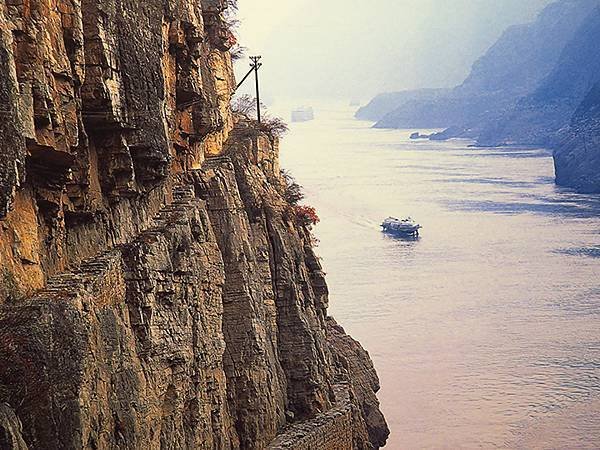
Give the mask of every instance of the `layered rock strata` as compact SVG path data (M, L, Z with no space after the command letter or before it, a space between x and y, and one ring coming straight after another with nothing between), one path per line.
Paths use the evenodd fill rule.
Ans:
M326 434L345 448L368 449L384 445L388 432L375 396L379 383L367 353L327 317L328 292L321 266L313 250L310 233L284 198L285 183L279 171L277 139L259 131L254 123L233 118L229 105L235 83L228 51L233 42L224 14L228 1L164 0L138 3L96 0L45 2L5 2L0 5L0 266L0 443L3 448L142 448L266 449L296 426L324 434L323 424L341 408L350 413Z

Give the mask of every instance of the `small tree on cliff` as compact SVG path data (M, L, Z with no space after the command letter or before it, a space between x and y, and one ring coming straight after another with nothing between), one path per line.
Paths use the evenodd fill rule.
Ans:
M240 115L244 119L245 119L252 129L258 132L262 132L266 134L273 140L282 136L289 130L287 123L281 118L265 113L260 124L255 118L257 110L256 98L246 94L234 98L231 104L231 108L234 113ZM266 110L266 106L261 103L261 110Z
M313 226L319 223L320 219L318 216L315 208L311 206L301 205L296 205L294 209L297 221L302 225L310 229Z
M247 50L247 47L242 46L238 44L231 48L230 52L231 58L233 61L237 61L244 58L246 54Z
M284 181L284 188L283 197L290 205L295 206L301 201L305 198L302 186L297 183L295 179L288 170L282 169L281 171L281 175Z
M234 61L243 57L244 47L239 46L238 43L240 22L236 17L238 10L237 0L226 0L224 10L222 15L220 15L222 21L229 34L228 39L230 45L229 48L232 60Z
M293 217L297 223L310 229L320 221L315 208L311 206L298 204L305 198L302 186L296 182L295 178L291 175L289 171L282 169L280 173L284 183L282 195L283 197L291 207L290 209L293 213ZM314 241L316 244L316 239Z
M276 117L266 116L259 125L259 128L273 138L277 137L278 138L282 136L290 130L287 124L282 118Z
M231 108L234 113L242 116L248 120L252 120L252 116L256 114L256 100L251 96L247 94L243 94L245 95L238 96L234 98L231 104Z

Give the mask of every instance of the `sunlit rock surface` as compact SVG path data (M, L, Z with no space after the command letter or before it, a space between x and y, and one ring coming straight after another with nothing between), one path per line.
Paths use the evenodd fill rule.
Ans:
M367 353L327 317L328 291L309 231L298 221L292 206L284 200L285 181L280 176L277 139L257 131L252 123L233 118L229 106L235 83L228 49L235 43L224 17L225 0L120 2L109 0L60 1L53 4L38 1L1 3L0 15L0 317L0 443L8 448L153 448L258 449L273 446L280 435L295 448L328 448L376 448L383 445L389 433L375 397L379 382ZM296 426L305 430L290 441L287 437ZM337 420L339 410L347 420Z

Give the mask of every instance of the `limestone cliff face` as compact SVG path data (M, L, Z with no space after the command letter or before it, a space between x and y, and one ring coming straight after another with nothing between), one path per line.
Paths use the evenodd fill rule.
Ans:
M225 28L215 2L208 2L204 9L196 1L152 1L141 4L107 0L45 2L36 0L3 2L0 6L0 54L2 114L0 125L2 160L0 164L0 214L11 230L0 243L6 276L13 275L17 295L43 286L45 278L103 249L128 240L145 228L169 195L169 175L200 165L205 154L218 153L232 125L228 110L232 83L232 68L220 30Z
M328 293L320 263L312 248L310 232L297 219L293 206L284 201L285 183L279 173L277 140L256 130L253 123L233 118L229 107L234 81L229 50L233 40L223 15L227 0L150 0L142 3L112 0L19 0L0 3L0 447L17 449L76 448L169 448L242 449L281 448L366 449L382 447L389 433L376 398L378 380L367 353L327 317Z

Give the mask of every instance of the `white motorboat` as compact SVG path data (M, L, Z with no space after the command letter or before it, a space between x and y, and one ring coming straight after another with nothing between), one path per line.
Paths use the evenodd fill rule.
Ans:
M381 225L383 232L415 236L419 236L419 230L423 227L415 221L411 217L400 219L394 217L390 217L386 219Z
M293 122L303 122L310 121L314 119L314 112L313 108L309 106L310 107L303 106L292 111L291 118Z

